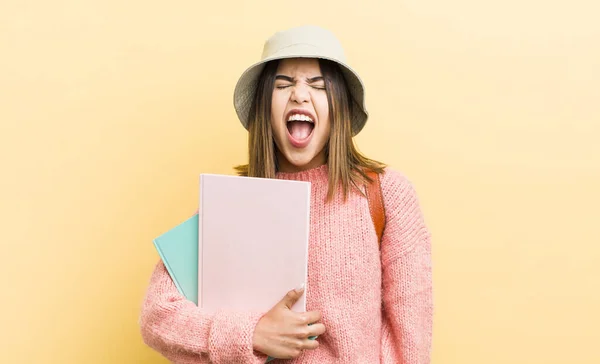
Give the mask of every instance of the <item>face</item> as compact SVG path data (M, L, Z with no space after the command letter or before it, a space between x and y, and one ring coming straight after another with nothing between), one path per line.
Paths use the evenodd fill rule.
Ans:
M299 59L287 59L279 62L272 96L271 117L271 124L277 149L279 168L282 172L296 172L320 166L326 162L325 147L329 139L330 131L329 108L324 80L317 59Z

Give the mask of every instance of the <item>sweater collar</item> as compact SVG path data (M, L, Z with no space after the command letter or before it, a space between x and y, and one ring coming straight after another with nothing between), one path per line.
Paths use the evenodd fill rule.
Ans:
M312 182L327 181L328 177L328 164L323 164L323 165L309 169L301 171L295 172L277 172L275 176L279 179L290 180L305 181Z

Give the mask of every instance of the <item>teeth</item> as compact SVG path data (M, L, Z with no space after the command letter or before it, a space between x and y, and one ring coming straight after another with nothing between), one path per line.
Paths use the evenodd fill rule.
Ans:
M288 122L291 121L305 121L313 123L313 121L309 116L302 114L293 114L288 118Z

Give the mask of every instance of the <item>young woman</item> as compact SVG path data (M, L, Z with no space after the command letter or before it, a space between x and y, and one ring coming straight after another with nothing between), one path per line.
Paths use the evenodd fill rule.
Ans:
M140 323L144 342L175 363L265 363L268 356L292 363L355 363L426 364L430 362L432 327L432 292L430 234L421 213L415 189L404 175L362 155L356 150L352 139L364 126L368 116L364 104L364 89L359 77L345 62L342 48L333 34L319 27L303 26L276 33L265 44L261 61L253 65L241 76L234 94L234 104L241 123L249 130L249 162L238 168L239 175L311 181L311 226L309 248L307 313L292 312L289 307L305 293L303 288L292 289L268 313L226 312L209 315L179 294L163 264L159 261L152 275L142 310ZM378 180L381 186L385 224L382 237L379 242L364 187ZM368 172L377 173L374 181ZM317 335L316 341L308 338Z

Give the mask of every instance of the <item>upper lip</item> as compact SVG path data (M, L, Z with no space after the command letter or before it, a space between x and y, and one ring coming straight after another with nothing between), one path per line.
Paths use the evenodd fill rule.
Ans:
M308 110L304 109L292 109L286 114L285 118L285 122L287 123L290 116L296 114L300 114L308 116L312 119L313 123L316 121L316 118L313 113Z

